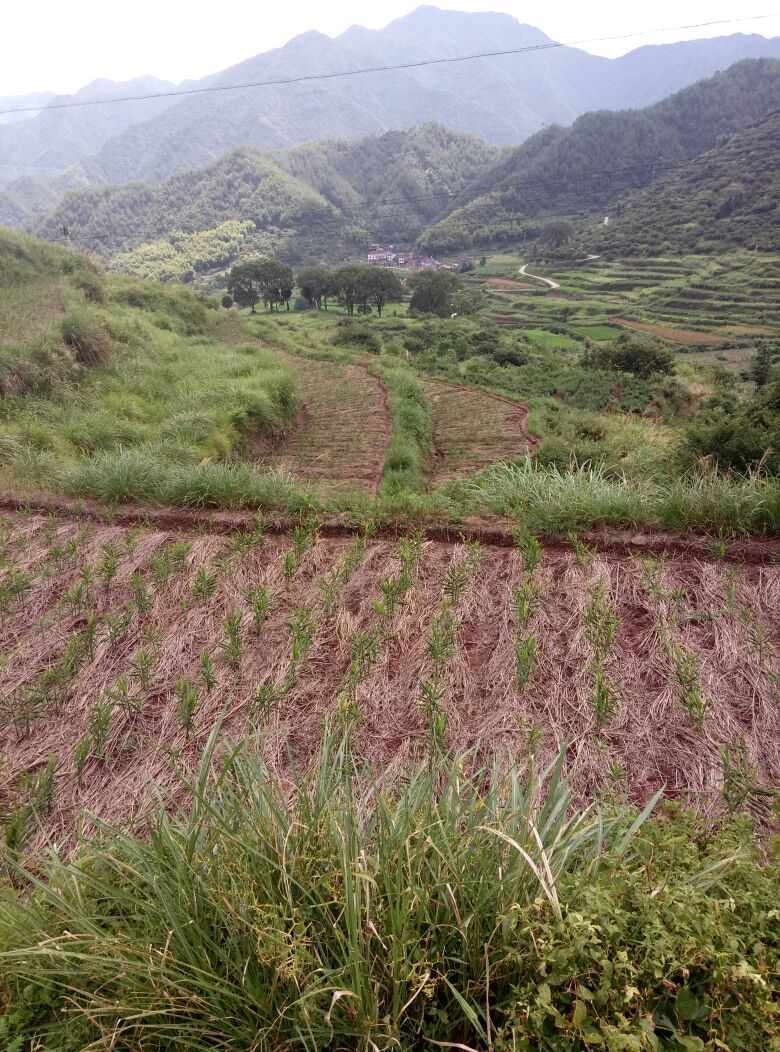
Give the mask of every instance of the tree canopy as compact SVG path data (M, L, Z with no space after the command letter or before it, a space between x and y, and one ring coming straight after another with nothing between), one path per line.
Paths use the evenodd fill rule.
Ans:
M417 273L410 278L410 285L413 290L410 305L411 314L433 314L443 317L448 317L456 312L456 297L463 287L462 281L450 271L425 270Z
M265 257L245 261L236 265L231 269L227 285L227 291L240 306L249 306L254 314L256 305L262 299L271 311L281 303L286 303L288 310L294 284L293 268L270 257Z
M227 292L239 306L250 307L252 314L256 313L255 307L262 297L257 276L256 265L251 261L235 264L230 272L227 284Z
M659 374L671 374L674 370L674 351L650 337L638 336L627 333L623 333L609 345L598 347L589 351L585 358L586 363L596 368L629 373L637 377L646 378Z

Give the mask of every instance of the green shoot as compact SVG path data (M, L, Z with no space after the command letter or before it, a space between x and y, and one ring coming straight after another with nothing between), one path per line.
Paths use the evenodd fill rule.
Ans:
M216 576L209 573L205 567L200 566L196 572L195 576L191 585L191 592L195 598L204 601L209 599L214 595L217 585Z
M216 685L217 681L214 666L211 658L208 652L204 651L201 655L200 660L200 674L207 693L210 693Z
M218 645L226 662L235 668L240 666L243 649L241 632L243 621L243 611L237 610L226 615L225 619L220 623L225 636L219 641Z
M197 691L195 685L186 677L182 676L177 678L175 688L177 699L177 709L180 722L188 737L194 729L194 718L197 702Z

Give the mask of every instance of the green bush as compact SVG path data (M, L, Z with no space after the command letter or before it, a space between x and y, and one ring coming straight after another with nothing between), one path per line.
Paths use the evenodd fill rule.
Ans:
M338 346L346 347L372 354L379 354L383 346L379 337L367 324L348 318L341 320L338 324L336 332L331 341Z
M598 369L611 370L622 372L646 379L658 374L671 374L674 370L675 358L673 350L648 337L638 337L623 333L608 345L593 348L584 356L583 363Z
M753 398L740 400L736 392L729 389L717 392L703 406L698 419L686 429L681 455L683 466L700 457L710 457L723 469L742 471L753 469L760 465L763 470L775 475L780 474L780 379L760 387Z

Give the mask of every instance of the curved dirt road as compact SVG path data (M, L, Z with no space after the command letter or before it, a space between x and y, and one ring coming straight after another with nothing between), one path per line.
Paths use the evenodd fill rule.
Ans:
M535 275L528 272L526 268L529 264L525 263L517 270L520 275L540 281L544 283L554 290L561 288L560 284L551 279L539 275ZM573 260L574 263L581 262L587 262L601 258L599 254L591 254L581 259Z
M527 268L528 264L526 263L521 266L518 270L519 274L525 277L531 278L542 282L554 290L560 288L560 284L551 279L527 272Z

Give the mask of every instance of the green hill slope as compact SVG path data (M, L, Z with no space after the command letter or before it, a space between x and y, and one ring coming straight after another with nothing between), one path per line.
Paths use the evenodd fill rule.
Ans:
M453 132L434 123L405 132L391 132L379 137L347 142L318 142L283 151L263 152L247 147L236 149L211 165L176 175L160 184L130 184L73 191L65 197L57 209L34 225L34 233L43 238L59 238L65 225L74 244L113 260L113 268L148 277L174 277L228 262L239 250L272 251L294 261L325 257L331 259L374 238L414 239L423 227L442 214L453 195L457 195L494 162L501 152L475 137Z
M739 62L726 71L690 87L647 109L618 112L595 112L584 115L569 128L547 128L499 160L466 197L472 198L422 235L420 245L431 251L462 248L476 243L513 241L527 233L534 237L550 216L593 214L608 205L619 193L651 183L658 175L716 146L720 139L759 120L780 105L780 62L768 59ZM485 184L501 188L484 192Z
M659 255L673 253L693 254L724 250L730 247L775 251L780 241L780 114L779 110L749 129L737 133L724 144L691 161L618 204L607 228L600 224L587 231L586 242L592 251L608 255Z

